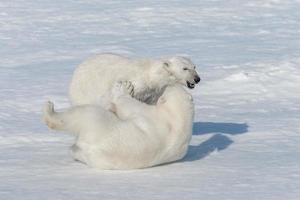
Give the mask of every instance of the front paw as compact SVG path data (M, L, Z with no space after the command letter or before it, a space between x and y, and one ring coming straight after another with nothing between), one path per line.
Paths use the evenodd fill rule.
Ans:
M122 81L122 86L121 86L124 93L125 94L127 94L131 96L134 96L134 87L131 81L124 81L123 83Z
M128 95L133 96L134 94L134 88L133 84L129 81L119 81L117 82L116 82L112 90L112 94L113 98L117 98L123 95Z

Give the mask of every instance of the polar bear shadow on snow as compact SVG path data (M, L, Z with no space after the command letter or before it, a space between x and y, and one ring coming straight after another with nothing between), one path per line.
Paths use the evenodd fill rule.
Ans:
M199 160L204 158L214 151L220 151L224 150L230 146L234 141L226 135L234 135L247 133L249 126L245 123L241 123L209 122L194 122L193 127L193 135L214 134L210 138L203 142L198 145L189 145L188 151L185 157L180 161L187 162Z

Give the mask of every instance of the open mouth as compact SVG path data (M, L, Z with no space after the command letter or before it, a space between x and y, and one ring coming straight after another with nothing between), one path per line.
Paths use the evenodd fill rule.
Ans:
M189 82L189 81L185 82L187 83L187 87L191 89L193 89L195 86L195 84Z

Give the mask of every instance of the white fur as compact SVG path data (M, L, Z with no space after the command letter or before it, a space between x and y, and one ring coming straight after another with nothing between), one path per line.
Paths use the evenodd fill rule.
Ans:
M75 71L71 82L69 91L71 103L74 105L93 104L97 104L106 107L110 100L110 92L114 83L118 81L130 81L134 86L134 97L139 100L148 104L155 104L160 95L162 94L166 86L178 83L186 85L188 81L195 84L194 80L198 75L195 69L195 65L187 58L178 56L162 59L142 59L136 60L127 58L123 56L112 54L101 54L85 60ZM189 70L184 70L185 67Z
M54 111L53 105L50 101L44 106L44 120L49 127L53 129L71 132L75 134L77 139L72 148L73 157L78 160L90 166L102 169L129 169L144 168L174 161L181 159L186 153L192 132L193 112L194 112L192 98L181 86L168 87L158 101L157 105L149 105L141 102L133 98L126 92L131 90L133 86L126 83L115 85L112 94L113 112L104 109L100 106L92 105L75 106L65 112L58 113Z

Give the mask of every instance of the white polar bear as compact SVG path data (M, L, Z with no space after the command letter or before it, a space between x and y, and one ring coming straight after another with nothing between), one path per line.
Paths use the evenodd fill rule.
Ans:
M132 91L133 86L123 82L123 84L118 83L113 89L112 96L112 101L115 113L104 109L100 106L96 105L87 105L75 106L65 112L58 113L54 111L53 103L49 102L44 106L43 115L44 120L49 127L56 130L68 131L75 134L77 139L71 149L74 158L90 166L102 169L133 169L149 167L178 160L182 158L186 154L192 133L192 128L194 109L191 95L180 86L172 86L168 87L158 101L156 105L149 105L141 102L133 98L128 94L128 90Z
M112 54L101 54L83 61L75 71L70 86L69 94L72 105L94 104L98 104L108 108L110 100L110 92L113 84L119 81L130 81L134 86L134 97L139 100L148 104L155 104L160 95L162 94L166 86L178 83L184 84L190 88L194 88L196 83L200 82L200 78L195 69L195 65L188 58L177 56L166 59L144 59L136 60L127 58L123 56Z

